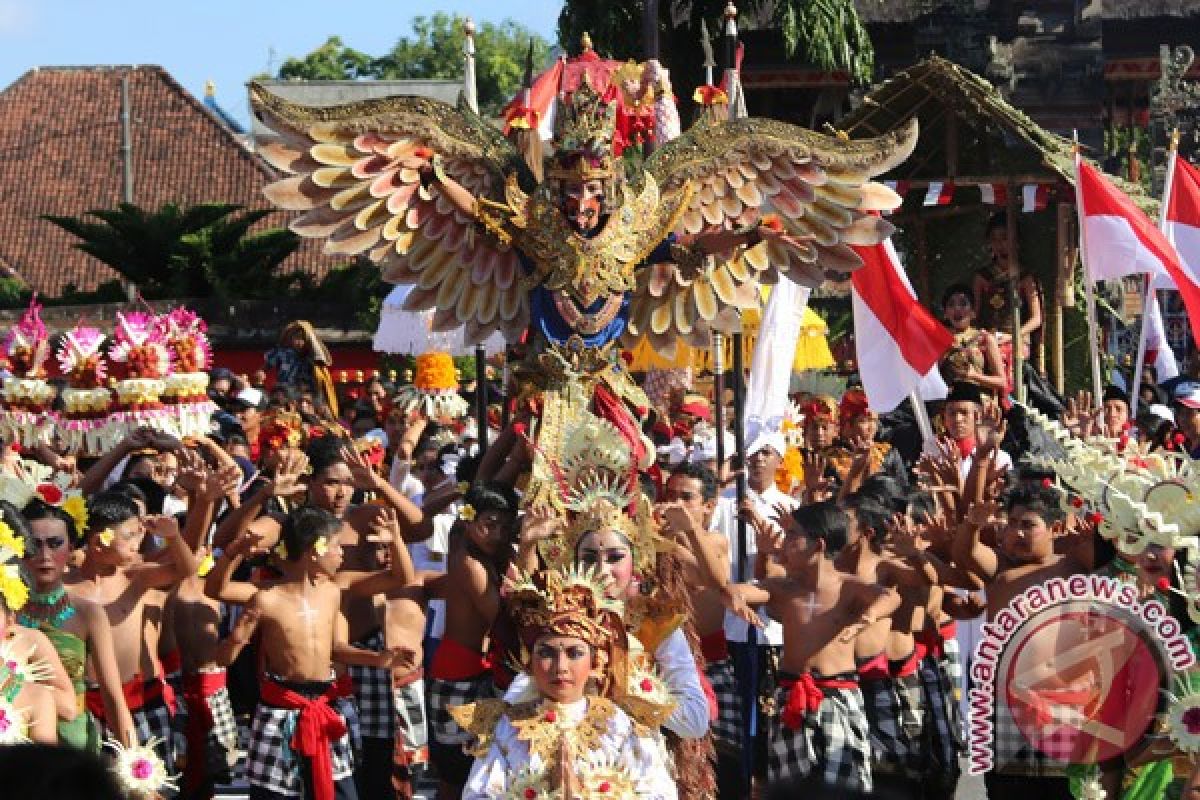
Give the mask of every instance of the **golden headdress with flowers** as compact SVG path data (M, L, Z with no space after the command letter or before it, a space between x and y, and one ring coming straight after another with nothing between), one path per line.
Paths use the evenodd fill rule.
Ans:
M528 575L518 574L505 581L504 588L506 600L516 622L521 641L530 647L538 638L549 635L569 636L581 639L597 650L606 650L624 636L619 604L606 598L603 585L594 571L572 565L563 571L552 569Z

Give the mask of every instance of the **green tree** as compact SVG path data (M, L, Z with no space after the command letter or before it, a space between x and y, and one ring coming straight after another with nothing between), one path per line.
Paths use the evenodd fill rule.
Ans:
M745 16L763 17L770 13L773 26L782 31L787 55L823 70L846 70L857 83L870 83L875 65L873 46L851 0L745 0L738 4ZM569 52L577 52L581 35L586 32L590 34L598 52L615 59L644 58L641 29L645 0L609 0L601 4L590 0L566 0L557 25L559 42ZM659 5L659 28L661 60L670 67L678 82L688 85L699 80L701 59L697 44L701 20L706 21L711 34L716 38L720 34L724 0L662 0ZM719 42L714 39L714 49L720 53Z
M346 46L338 36L332 36L321 46L303 58L288 58L278 72L279 79L329 80L369 78L382 80L429 79L461 80L464 72L464 48L463 17L438 11L431 16L419 16L412 19L410 35L402 36L388 53L373 58ZM515 21L506 20L500 23L484 22L476 29L476 81L481 112L495 115L522 85L526 51L533 42L535 64L541 63L549 49L548 42Z
M244 211L237 204L209 203L183 208L171 202L152 212L133 204L122 203L115 209L92 210L80 217L48 216L43 218L81 239L75 247L113 268L149 299L182 297L233 296L250 297L265 296L296 283L296 276L279 276L275 270L299 246L299 238L283 228L251 233L249 229L267 215L267 211Z
M330 36L326 42L301 59L292 57L285 60L278 71L278 78L283 79L310 80L336 80L353 79L371 76L372 57L352 48L346 47L339 36Z

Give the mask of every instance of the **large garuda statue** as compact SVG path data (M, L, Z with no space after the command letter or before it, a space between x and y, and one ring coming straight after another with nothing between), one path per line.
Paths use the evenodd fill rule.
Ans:
M389 282L414 285L406 309L433 310L436 331L465 326L468 341L479 341L499 329L510 343L525 343L528 386L543 393L542 450L581 404L618 426L642 457L636 411L647 403L622 366L618 349L645 335L659 351L671 351L679 338L707 346L711 332L736 322L737 312L760 302L758 286L785 277L808 287L844 277L862 263L849 245L873 245L893 230L877 213L899 205L898 195L869 180L908 158L916 139L916 123L876 139L848 140L765 119L716 120L709 115L642 161L618 156L613 149L617 99L614 87L598 93L587 79L557 99L552 149L535 164L496 127L467 108L419 97L394 97L325 108L294 105L256 85L250 90L255 115L275 134L261 143L260 154L290 176L269 186L267 196L283 209L305 211L290 227L301 236L325 238L327 253L370 258Z

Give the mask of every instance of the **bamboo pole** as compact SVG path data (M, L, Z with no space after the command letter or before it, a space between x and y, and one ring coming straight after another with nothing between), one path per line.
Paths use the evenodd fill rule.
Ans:
M1006 268L1009 278L1008 298L1011 310L1013 327L1011 345L1014 396L1018 403L1023 403L1025 398L1023 375L1024 343L1021 328L1020 294L1019 290L1020 276L1017 254L1018 242L1016 224L1016 183L1009 182L1007 188L1007 203L1006 226L1008 253Z

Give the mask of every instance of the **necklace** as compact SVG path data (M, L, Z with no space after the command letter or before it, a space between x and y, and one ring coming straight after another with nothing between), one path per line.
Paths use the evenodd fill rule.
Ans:
M47 623L55 629L60 629L76 612L64 587L60 585L48 592L31 592L27 603L18 615L18 622L29 627L37 627L39 623Z

